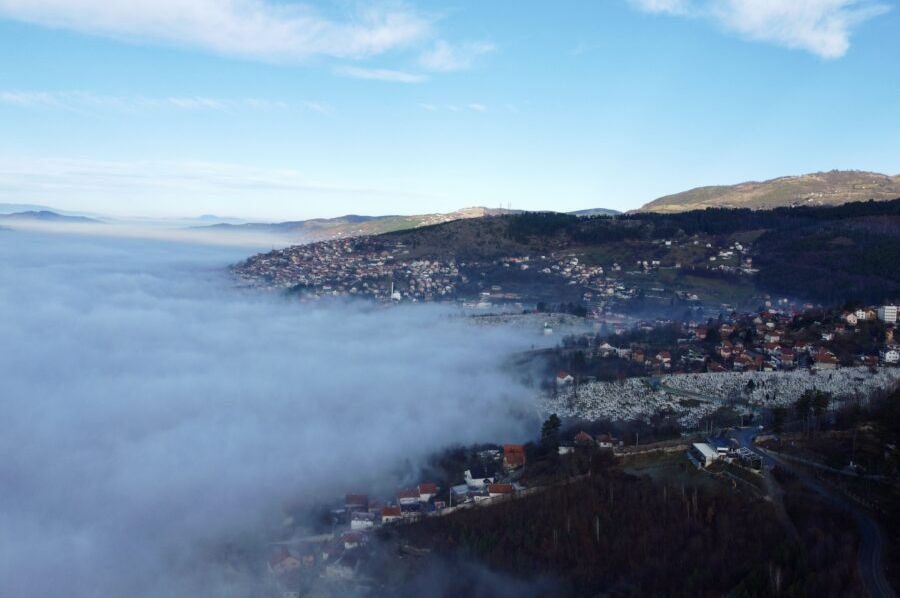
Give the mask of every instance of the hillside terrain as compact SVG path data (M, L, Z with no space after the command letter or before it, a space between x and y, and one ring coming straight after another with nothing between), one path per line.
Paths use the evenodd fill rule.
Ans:
M31 222L81 224L90 223L98 223L98 220L86 217L66 215L47 210L29 210L31 211L18 212L7 214L0 214L0 222Z
M441 301L455 300L494 303L566 305L577 313L706 306L714 309L758 306L767 294L831 303L853 300L878 303L900 297L900 200L880 202L859 202L836 207L799 207L760 211L716 209L670 214L639 213L614 217L580 217L556 213L526 213L460 220L385 234L296 246L252 257L234 268L239 278L251 285L293 289L306 295L356 295L380 300Z
M900 177L860 171L839 171L835 170L796 176L788 176L761 182L747 182L734 185L701 187L659 198L641 207L639 212L674 213L707 208L735 208L768 209L779 207L840 205L844 203L869 200L889 200L900 197Z
M366 216L362 215L348 215L332 218L320 218L298 221L291 221L272 223L247 223L243 224L223 223L199 227L199 229L219 232L256 233L265 233L281 236L292 242L308 242L380 234L394 231L411 229L459 220L511 213L516 213L508 210L479 207L471 207L444 214Z

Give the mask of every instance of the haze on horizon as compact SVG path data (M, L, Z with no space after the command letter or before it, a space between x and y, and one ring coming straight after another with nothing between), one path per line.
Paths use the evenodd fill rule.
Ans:
M802 3L741 0L621 0L553 6L504 2L462 2L449 9L422 2L302 2L192 0L108 3L95 0L0 0L0 123L0 202L37 204L114 216L185 217L205 214L261 220L286 220L356 214L414 214L446 212L473 205L566 211L599 207L627 210L666 194L708 184L727 184L838 168L900 173L900 79L892 76L900 49L900 11L895 0L814 0Z

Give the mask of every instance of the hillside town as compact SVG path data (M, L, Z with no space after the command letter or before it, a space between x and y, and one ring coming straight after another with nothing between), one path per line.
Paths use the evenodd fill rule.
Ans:
M441 256L410 257L413 249L408 243L382 236L362 236L293 246L254 256L232 268L241 284L259 288L291 290L305 298L358 297L385 303L416 302L457 302L466 307L483 309L512 304L520 307L553 297L579 305L584 315L595 319L614 312L636 298L654 299L665 303L677 300L687 305L699 305L704 298L694 292L684 292L652 282L660 271L682 269L681 255L691 260L691 268L712 272L750 275L754 273L749 246L736 241L718 245L713 238L695 238L688 241L654 240L646 245L645 256L628 264L613 260L603 264L579 251L561 251L530 255L513 255L481 260L461 260Z

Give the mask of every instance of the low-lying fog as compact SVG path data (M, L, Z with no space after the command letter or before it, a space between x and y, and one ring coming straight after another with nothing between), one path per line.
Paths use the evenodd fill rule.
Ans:
M233 288L223 267L248 255L246 250L135 240L0 230L0 575L1 596L138 596L252 595L254 590L201 557L221 537L278 524L286 501L369 489L372 482L395 483L390 473L450 443L523 439L526 425L509 411L528 410L528 393L498 369L504 355L531 342L503 330L475 328L430 307L385 310L359 305L303 305L271 294L265 296Z

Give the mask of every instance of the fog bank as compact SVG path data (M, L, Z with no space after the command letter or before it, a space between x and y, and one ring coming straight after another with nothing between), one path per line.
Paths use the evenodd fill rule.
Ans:
M514 384L498 367L505 354L530 342L505 331L474 328L431 306L387 310L361 305L306 306L275 296L236 290L221 267L246 256L246 251L196 245L0 230L0 406L0 488L0 596L139 596L254 595L252 582L198 559L198 547L223 535L260 528L278 519L279 506L298 497L331 496L376 482L405 462L453 442L498 441L523 439L524 423L509 415L511 410L529 410L528 391Z

